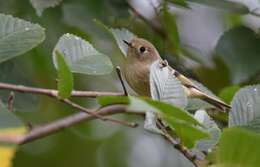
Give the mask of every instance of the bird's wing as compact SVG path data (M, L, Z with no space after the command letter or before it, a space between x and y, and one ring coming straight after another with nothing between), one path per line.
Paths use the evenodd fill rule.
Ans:
M205 101L222 110L230 109L231 107L224 102L217 98L209 95L204 92L197 87L192 81L183 75L181 74L177 71L170 67L169 67L172 71L173 75L181 82L184 87L185 91L189 97L194 97L199 98Z

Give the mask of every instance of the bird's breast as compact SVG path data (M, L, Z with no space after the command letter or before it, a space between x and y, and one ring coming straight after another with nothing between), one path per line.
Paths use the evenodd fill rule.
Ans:
M142 96L146 96L150 97L149 75L150 75L149 69L150 67L149 65L145 65L138 63L133 64L133 63L131 64L126 64L125 69L125 73L124 71L125 77L128 83L135 92Z

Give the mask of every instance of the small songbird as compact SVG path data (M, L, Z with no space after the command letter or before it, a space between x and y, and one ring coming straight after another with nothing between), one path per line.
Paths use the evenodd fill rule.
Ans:
M128 83L135 92L142 96L146 96L151 97L150 90L150 84L149 80L150 72L150 67L155 61L159 60L162 66L167 66L173 71L173 75L180 81L188 97L192 97L199 98L205 101L222 110L230 109L230 106L226 104L222 101L214 97L210 96L203 92L189 79L172 68L168 65L167 61L163 60L160 56L156 48L148 41L141 38L135 37L130 41L124 41L128 46L127 52L126 63L124 67L124 71L123 73Z

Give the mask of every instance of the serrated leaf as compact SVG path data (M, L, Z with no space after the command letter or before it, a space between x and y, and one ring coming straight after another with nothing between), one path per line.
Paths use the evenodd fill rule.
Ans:
M57 63L58 69L58 94L60 98L64 99L69 98L73 89L73 76L65 60L63 55L58 51L55 51Z
M127 52L128 46L123 42L124 40L130 42L135 36L136 38L136 35L128 30L129 29L121 28L110 28L108 27L100 21L95 19L94 21L98 26L102 27L102 28L110 33L111 33L111 34L116 42L116 43L120 50L126 58L127 54Z
M243 14L247 14L249 13L249 9L244 5L241 3L236 2L227 0L220 0L222 1L216 0L186 0L189 2L199 3L200 4L209 6L225 10L236 13Z
M101 75L108 74L112 71L113 67L112 63L109 58L109 57L99 52L88 42L84 40L77 36L70 34L64 34L59 40L55 47L54 51L57 50L63 54L65 59L72 72L84 74L95 75ZM55 54L53 51L53 61L56 68L57 68L57 63Z
M34 8L35 9L38 16L41 16L44 10L51 7L55 7L56 6L62 2L62 0L30 0L31 3Z
M128 111L137 112L145 112L150 111L158 113L161 118L175 131L181 139L184 144L189 147L193 147L196 141L203 138L208 137L208 134L202 130L196 127L197 126L203 126L187 112L177 107L175 107L169 104L154 100L146 98L140 98L129 96L131 97L120 97L114 96L116 97L98 97L98 101L101 105L118 104L128 104L127 109Z
M256 85L252 86L247 86L239 90L235 95L231 103L232 108L230 113L229 114L229 125L230 127L235 126L245 126L250 129L250 125L252 122L252 126L254 125L253 129L257 129L259 130L256 125L260 124L259 120L260 112L259 107L260 109L260 85Z
M231 74L231 78L233 83L239 83L247 80L251 77L257 74L260 70L259 64L260 60L259 53L260 55L260 40L257 34L252 30L246 27L240 26L241 27L236 27L229 30L223 34L220 38L216 47L216 52L226 64L229 69Z
M195 127L191 125L186 122L180 121L176 119L173 117L164 117L164 119L170 127L170 128L174 130L178 136L179 138L180 136L181 141L185 146L189 148L193 148L195 146L196 142L202 139L208 138L209 136L209 134L207 132Z
M230 104L230 103L232 100L235 94L240 88L239 86L235 85L234 86L230 86L225 88L220 91L219 96L222 100L228 104Z
M221 130L220 130L215 122L210 117L205 110L197 110L194 116L195 120L196 119L205 127L206 131L210 134L210 138L208 139L199 140L196 145L195 150L203 151L208 152L217 144L221 134Z
M127 56L127 50L128 46L122 41L124 40L129 42L136 36L133 33L126 29L125 28L119 29L110 28L109 30L110 30L113 35L113 36L116 41L118 46L125 57Z
M144 99L146 102L152 106L160 113L165 117L173 117L177 119L183 121L191 123L189 124L197 125L201 125L197 120L192 117L189 113L185 111L180 108L176 107L166 103L155 100L148 99Z
M175 78L175 77L172 72L168 67L162 68L161 68L158 60L151 65L150 70L150 86L151 96L153 99L162 101L179 107L182 108L186 107L187 103L187 97L181 84L179 80Z
M219 143L219 147L217 153L217 161L219 164L231 166L250 167L258 167L260 163L259 154L260 154L260 150L257 144L260 142L260 135L244 129L240 128L227 128L229 129L225 129L223 133Z
M35 47L42 42L45 38L45 29L40 26L37 24L33 24L27 21L21 19L15 18L9 15L0 14L0 63L4 61L6 61L15 57L21 55Z

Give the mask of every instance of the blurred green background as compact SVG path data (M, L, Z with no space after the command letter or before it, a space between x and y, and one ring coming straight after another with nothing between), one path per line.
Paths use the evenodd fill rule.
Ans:
M226 86L259 83L260 57L260 43L258 35L258 29L260 25L260 19L256 16L251 15L246 9L236 10L225 5L220 10L218 3L211 5L200 3L196 0L189 2L190 9L176 5L177 1L169 0L167 8L163 7L165 1L149 0L134 0L130 1L118 0L64 0L53 8L46 9L41 16L37 15L29 0L0 0L0 13L9 14L41 25L46 28L46 40L36 48L25 54L1 64L0 69L0 81L4 82L48 88L56 88L56 79L57 75L52 62L51 53L60 36L66 33L75 34L89 41L100 51L110 57L114 65L122 65L123 57L113 40L110 34L97 24L94 19L100 21L109 27L119 28L124 27L141 37L148 39L157 47L163 58L167 59L171 65L183 73L202 82L217 95ZM72 167L120 167L124 166L135 167L158 167L179 166L183 164L187 166L193 166L181 156L183 155L174 154L175 150L168 146L164 139L156 135L151 134L143 130L142 125L135 129L123 127L108 122L95 121L81 124L45 138L24 145L19 148L14 160L14 167L30 167L34 166L43 167L49 166ZM17 113L25 122L29 122L33 125L49 122L77 111L47 97L21 94L17 93L14 102ZM94 90L121 91L121 87L114 70L110 75L100 76L74 75L75 81L75 89L84 90ZM82 99L72 99L89 108L98 106L94 99L80 98ZM1 100L7 101L9 91L0 91ZM142 124L142 119L129 115L126 119L133 120ZM245 4L249 10L257 8L259 4ZM136 13L130 8L128 2L137 11ZM127 116L116 116L122 118Z

